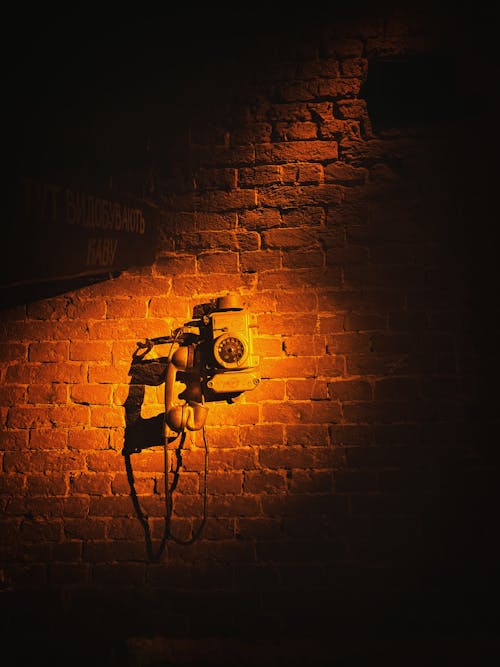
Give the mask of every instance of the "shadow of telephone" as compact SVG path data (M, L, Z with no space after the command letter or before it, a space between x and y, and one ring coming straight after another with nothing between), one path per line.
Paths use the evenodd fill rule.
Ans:
M150 351L155 345L168 344L167 367L165 382L165 425L177 434L186 430L195 431L202 429L206 422L208 411L206 403L212 401L226 401L230 403L243 392L254 389L260 382L258 359L253 352L253 330L255 326L251 314L241 305L240 298L234 294L217 298L215 303L203 304L201 316L174 330L170 336L146 339L144 343L137 343L138 347ZM176 396L175 391L178 381L185 385L185 389Z

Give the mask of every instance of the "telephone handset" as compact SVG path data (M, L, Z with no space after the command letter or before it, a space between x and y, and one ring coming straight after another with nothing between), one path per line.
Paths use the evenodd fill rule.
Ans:
M170 343L165 388L165 421L168 427L179 434L186 429L194 431L204 428L208 412L205 402L225 400L229 403L237 396L256 387L260 382L258 359L253 354L253 323L250 314L243 308L237 295L226 295L217 299L215 304L208 304L200 318L187 323L173 332L171 336L147 340L139 346L151 349L154 344ZM182 382L186 384L186 389L175 398L175 385L178 373L183 373ZM176 398L184 398L183 404L176 403Z
M194 345L188 345L183 347L177 347L174 352L169 355L169 362L165 384L165 421L174 432L181 432L186 429L193 431L203 428L207 417L208 409L201 403L202 397L200 382L195 380L187 384L186 392L189 392L190 399L181 405L176 405L174 401L174 388L178 370L187 372L193 369L194 361Z

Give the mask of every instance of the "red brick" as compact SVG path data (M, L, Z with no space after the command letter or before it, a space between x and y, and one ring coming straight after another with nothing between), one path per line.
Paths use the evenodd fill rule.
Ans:
M367 169L362 167L358 167L338 161L339 162L334 162L326 166L324 171L325 177L325 181L330 182L334 182L348 185L357 184L362 184L367 181L369 173Z
M29 351L28 353L30 361L45 362L54 362L68 360L68 356L69 342L60 342L49 342L31 343L29 346Z
M149 337L151 338L165 334L165 323L163 319L159 318L129 318L110 321L96 321L89 324L90 333L91 337L101 340L116 340L135 341Z
M0 343L0 361L23 360L27 358L27 345L20 343Z
M298 378L315 377L317 373L317 361L315 357L290 357L282 359L263 359L260 364L261 372L263 378L285 378L294 377Z
M266 209L258 209L251 211L243 211L238 217L240 226L246 229L269 229L272 227L279 227L282 223L281 218L281 214L278 209L264 208Z
M75 403L92 404L101 404L106 405L111 402L111 388L109 385L97 384L76 384L71 387L71 393L70 391L71 398Z
M112 476L108 473L75 474L71 479L71 483L73 492L77 493L102 496L106 496L110 494L111 486L110 487Z
M21 474L9 474L5 473L0 476L0 493L5 496L24 496L26 492L26 477L25 473ZM5 554L5 547L7 530L3 528L3 537L2 554Z
M320 58L322 59L310 60L301 63L299 71L300 78L310 79L316 79L320 77L329 77L336 78L339 74L339 63L336 59L330 58Z
M239 446L239 433L237 427L206 427L206 437L209 448L223 448L227 447L232 448Z
M89 422L89 408L82 405L73 405L69 406L53 406L47 410L48 412L51 422L56 428L63 427L87 426Z
M70 304L68 304L67 313L68 318L73 319L87 320L92 319L102 319L105 317L106 309L106 304L104 299L82 299L77 297L73 297Z
M253 337L253 346L255 354L268 357L277 356L282 356L282 345L281 338L279 335L274 337Z
M293 472L290 481L289 489L291 493L329 493L332 491L333 483L332 473L328 472L312 471L304 471L298 470Z
M189 251L194 253L198 253L203 250L216 249L220 251L225 250L238 250L234 231L215 230L213 231L185 232L176 239L176 249L181 252ZM170 290L170 281L168 287L162 295L169 294Z
M0 431L0 444L2 451L28 449L28 431L23 429L21 430L4 430Z
M319 80L319 95L322 97L329 97L335 99L350 97L354 97L359 94L361 86L361 81L356 78L345 78L340 77L333 79ZM342 108L343 118L352 117L357 117L344 115L347 113L344 101L340 104L343 104Z
M343 355L334 355L326 354L328 355L323 355L317 358L317 369L318 371L317 376L321 378L328 378L341 376L345 374L345 363Z
M43 363L33 368L31 375L32 382L35 384L42 384L54 382L66 383L81 382L84 380L86 370L84 364L77 362L67 362L63 363Z
M251 470L257 467L256 463L257 449L249 447L239 447L231 449L218 449L210 453L210 465L212 469L219 470Z
M27 304L27 315L28 319L54 320L58 320L65 317L68 304L68 299L55 297L55 298L43 300Z
M256 206L256 191L252 189L235 189L228 192L224 191L209 191L197 197L197 201L196 205L200 211L209 212L222 212L252 208Z
M283 212L283 224L285 227L304 226L322 226L325 222L325 212L323 207L305 206L297 209L289 210Z
M47 321L32 320L24 322L15 322L9 323L8 330L8 337L13 340L20 341L65 341L63 345L67 344L66 341L81 338L85 338L87 334L87 322L79 320Z
M44 474L42 475L29 475L27 479L28 494L36 496L64 496L67 492L67 480L65 475Z
M317 127L316 123L305 121L307 122L301 122L297 121L292 123L284 122L277 122L275 126L276 138L281 141L309 140L317 138Z
M49 471L51 474L59 472L68 472L81 471L84 466L84 458L73 452L69 453L68 451L51 449L50 451L34 450L27 453L5 453L4 462L6 472L16 471L25 473L28 469L31 474L39 472L45 474ZM61 504L59 500L53 499L54 507L51 511L60 513L61 509ZM48 500L43 503L47 506Z
M312 403L305 401L290 402L273 404L263 404L262 411L263 421L267 422L287 424L308 423L312 423Z
M0 405L5 406L9 406L24 402L26 390L24 386L11 384L13 385L0 386Z
M242 473L238 472L216 472L211 472L210 479L210 487L211 493L220 494L241 494L242 491L243 479Z
M367 113L366 102L363 100L345 100L338 103L338 107L339 113L341 118L346 119L352 119L363 118L367 117Z
M160 276L144 275L139 275L124 271L121 275L114 279L92 285L81 290L81 294L90 298L118 296L128 297L132 294L137 298L142 296L149 297L160 295L165 293L168 289L169 283L169 279Z
M118 366L115 365L111 366L107 364L105 365L89 365L88 374L88 379L90 383L109 383L111 384L126 383L130 381L130 377L129 373L130 365L129 363L123 363ZM82 382L83 378L77 381Z
M118 426L125 426L125 418L123 409L104 406L94 406L90 412L90 425L94 427L106 427L108 428Z
M282 99L287 102L292 102L312 100L316 98L318 94L317 90L318 86L316 79L311 81L299 81L282 84L279 89L279 93Z
M341 206L343 194L342 187L336 184L319 184L317 185L290 185L262 187L259 191L259 205L270 207L276 207L282 209L292 209L299 208L303 206Z
M338 143L335 141L300 141L296 142L289 142L266 144L256 146L256 163L275 164L294 162L320 162L328 160L334 160L338 158Z
M72 360L81 361L85 361L89 360L94 361L109 361L111 358L111 343L108 341L71 341L69 357Z
M244 272L257 272L280 269L281 264L281 256L278 251L268 250L257 250L241 253L241 270Z
M262 233L263 242L267 248L302 248L317 245L317 241L311 234L311 230L292 228L271 229Z
M279 166L269 165L249 168L243 168L238 171L238 182L240 187L252 187L264 185L276 184L281 182L281 174Z
M68 447L71 449L81 450L94 449L107 449L109 445L109 433L107 429L95 428L97 429L88 429L82 430L70 429L68 433Z
M245 493L280 493L286 490L287 486L286 477L284 473L261 471L245 473L244 490Z
M313 423L337 423L341 421L342 417L342 413L339 405L331 401L316 401L312 403L312 412L310 420Z
M181 274L196 274L196 264L195 257L192 255L181 256L181 255L172 253L172 254L159 256L155 263L155 271L160 275L169 276Z
M303 313L308 312L315 312L317 309L317 297L314 293L294 292L293 293L279 292L276 297L276 303L277 309L280 313L284 313L288 312L292 313L299 312Z
M256 388L249 393L246 394L246 398L247 402L258 402L270 400L284 400L285 396L285 382L281 380L266 379L259 384Z
M27 392L27 402L35 404L45 403L46 404L66 404L68 401L68 390L67 385L58 383L52 383L50 384L33 384L28 387Z
M301 400L308 399L312 400L325 399L328 397L327 390L327 382L325 381L313 379L287 380L286 387L287 395L290 400Z
M339 333L328 337L327 349L329 353L337 354L339 353L368 352L371 350L372 340L370 336L366 334L350 333Z
M350 354L346 356L346 366L348 375L383 375L406 374L411 371L414 361L405 354L372 354Z
M373 442L373 429L372 425L357 424L353 425L342 424L342 425L337 424L329 427L332 445L343 445L347 446L356 445L364 445Z
M291 445L296 445L320 447L328 445L328 427L325 425L316 425L304 424L296 425L290 424L285 427L286 433L286 444Z
M234 425L257 424L259 421L259 406L252 404L235 404L231 405L223 404L215 404L211 403L209 407L209 411L207 419L207 425Z
M278 447L266 448L259 451L259 459L262 466L271 469L305 469L313 467L313 452L302 447L288 446L286 447Z
M128 298L118 297L106 300L107 306L107 310L106 315L107 319L139 317L145 318L147 307L145 299L130 297Z
M7 420L7 426L10 428L17 428L21 429L49 427L51 424L47 408L26 406L27 407L13 407L9 409Z
M313 334L316 330L316 319L315 315L308 314L303 314L292 317L276 313L277 314L258 314L258 328L259 334L287 335L300 334Z
M325 257L323 252L319 250L312 250L300 251L289 250L283 257L283 268L310 268L312 269L325 267Z
M250 251L254 251L260 249L261 243L260 236L257 232L251 231L246 231L242 230L237 232L236 233L237 248L242 252Z
M372 397L372 390L370 385L367 381L353 380L336 380L338 381L328 383L328 391L329 395L333 400L348 401L357 401L370 400Z
M194 214L194 221L196 228L201 231L217 231L235 229L237 222L237 214L233 212L227 213L207 213L200 211L196 211ZM186 225L181 223L180 228L181 233L186 232Z
M238 254L234 252L213 252L199 255L197 259L199 273L237 273L239 269Z
M302 103L281 103L270 105L267 111L267 115L271 120L278 121L282 120L290 122L291 121L303 121L310 120L312 116L308 104Z
M163 448L150 448L142 451L140 457L137 457L134 462L134 471L139 472L154 473L163 470L163 463L164 455ZM100 468L104 466L108 466L112 469L120 469L120 452L113 453L113 457L108 457L106 452L100 452L92 456L96 466ZM182 462L186 470L188 470L187 460ZM200 458L200 462L203 457L201 451L196 453ZM187 449L185 453L187 456Z
M247 274L240 273L236 274L218 273L207 275L201 275L197 277L182 277L174 278L173 283L173 291L176 296L189 297L195 299L209 300L216 294L232 292L236 292L248 289L248 287L253 285L252 274ZM165 335L165 326L163 322L162 331L157 334L149 334L148 337L152 337L155 335ZM144 336L139 335L135 340L139 339Z
M195 175L196 187L201 190L214 189L227 189L236 187L236 170L233 168L213 168L211 169L201 168L196 171Z
M279 445L283 444L283 426L276 424L257 424L252 426L245 426L240 428L241 436L241 443L245 446L266 446Z
M335 219L331 223L332 211L329 209L327 213L327 224L332 226L326 230L318 230L318 237L322 245L327 251L344 247L346 244L344 231Z
M107 534L110 539L118 540L123 539L131 540L140 539L144 535L142 527L138 521L134 518L115 518L107 527ZM127 581L131 582L143 583L144 566L134 567L129 565L123 569L128 573L130 572L131 576L127 576ZM103 575L102 581L108 581L107 577ZM115 573L110 570L111 579Z
M181 318L184 322L191 318L191 311L189 305L189 300L186 298L173 298L165 296L166 297L154 297L149 302L148 315L153 318L160 318L175 317ZM120 358L124 358L124 356L130 356L132 351L129 347L125 355L120 352Z
M33 374L33 369L45 368L50 365L48 364L41 365L24 363L8 365L5 374L5 378L4 380L5 384L29 384Z
M311 355L318 356L325 353L325 337L314 334L310 335L300 334L289 336L283 339L283 348L286 354L286 355L297 356L309 356Z
M363 80L365 79L368 71L368 62L367 58L355 57L343 59L341 65L341 71L344 76L353 77L357 77Z
M237 128L231 132L231 144L235 146L242 145L266 143L270 140L272 129L271 123L255 123Z
M325 316L320 316L319 321L319 330L321 334L329 334L342 332L344 329L344 321L346 316L342 314L337 315Z
M49 428L45 429L38 429L30 431L30 448L33 449L59 449L57 450L65 449L67 444L68 436L66 431L53 428Z
M284 183L318 184L323 182L323 169L322 165L303 163L305 164L298 164L294 163L289 165L284 165L281 167L282 175L282 179Z

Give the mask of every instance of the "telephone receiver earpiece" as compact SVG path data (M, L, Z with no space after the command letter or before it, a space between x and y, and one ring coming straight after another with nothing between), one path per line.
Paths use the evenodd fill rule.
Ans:
M178 347L169 358L169 363L165 383L165 420L168 426L174 431L179 433L187 429L193 431L202 429L206 421L208 410L202 403L192 400L187 401L182 405L176 405L174 402L174 387L176 379L176 375L178 371L190 371L194 366L194 362L195 350L194 345L187 345Z

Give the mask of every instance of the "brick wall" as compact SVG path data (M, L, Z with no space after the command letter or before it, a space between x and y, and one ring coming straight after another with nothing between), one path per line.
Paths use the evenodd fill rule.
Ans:
M478 606L492 582L498 556L490 541L494 472L485 370L495 359L483 354L492 337L477 320L492 292L487 265L475 264L484 248L470 227L472 210L488 213L482 141L469 148L481 163L462 169L464 119L375 132L363 92L370 63L382 58L442 53L443 26L425 16L394 14L345 19L278 40L266 33L259 54L234 63L198 89L213 91L211 105L200 110L193 98L183 126L174 128L181 145L175 168L155 169L152 198L161 212L162 234L153 266L131 269L107 281L17 305L1 312L2 597L13 625L20 620L53 636L74 637L82 621L99 642L110 632L119 637L316 637L331 633L447 632L458 623L474 632L488 630L489 618ZM169 540L158 562L148 557L160 545L164 523L164 456L157 418L163 411L161 377L134 378L131 367L137 340L166 334L191 319L195 306L228 292L240 293L257 318L256 346L263 382L233 403L210 403L206 434L209 456L207 519L202 536L189 546ZM173 533L187 540L203 517L204 447L201 431L186 439L174 502ZM124 457L125 429L139 417L152 429L143 435L141 451Z

